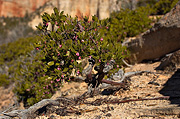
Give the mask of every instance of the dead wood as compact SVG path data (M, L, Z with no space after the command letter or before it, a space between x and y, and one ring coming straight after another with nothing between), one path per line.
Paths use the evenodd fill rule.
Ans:
M11 119L11 117L5 116L0 116L0 119Z
M123 86L124 83L120 82L116 82L108 80L103 79L102 82L103 83L110 84L116 86L116 85L121 86L119 85Z
M138 75L145 73L150 73L155 75L159 74L157 72L145 71L140 71L130 72L124 73L124 72L121 68L119 71L111 76L111 78L109 78L106 80L104 79L101 81L102 83L99 88L102 89L114 89L115 87L124 88L128 86L127 79L128 79L133 76Z
M83 102L86 104L96 105L97 107L97 105L108 104L116 104L125 103L137 101L152 100L160 100L165 99L166 100L170 98L170 96L163 96L161 97L146 98L134 99L123 100L120 100L116 98L117 99L110 99L106 98L102 99L102 98L94 100L96 101L88 102Z
M3 116L0 116L0 118L4 118L7 119L15 117L18 117L24 119L32 119L39 115L43 113L46 113L49 108L50 110L52 106L56 106L57 107L52 110L59 115L63 116L71 113L80 114L88 112L97 110L99 108L95 108L91 110L85 110L79 109L73 106L76 106L82 104L98 105L107 104L113 104L126 103L134 101L152 100L156 100L167 99L171 98L168 96L158 97L150 98L132 99L126 100L122 100L115 98L117 99L111 99L105 98L97 99L94 101L92 101L90 102L85 100L90 97L88 96L90 95L82 95L72 99L70 98L60 97L55 100L47 99L45 99L28 108L29 109L19 110L15 110L7 113L3 113Z
M100 92L97 90L103 89L107 89L111 91L115 89L118 89L123 88L123 89L128 87L127 79L135 75L139 75L143 73L150 73L155 75L157 74L156 72L146 71L141 71L129 72L125 73L123 69L119 69L119 71L114 74L111 75L108 79L104 79L104 78L113 67L115 63L115 61L114 60L110 60L108 64L108 62L104 63L102 63L98 66L97 66L93 69L97 71L97 73L96 74L92 74L93 67L95 63L95 60L91 57L89 60L89 66L84 69L82 73L86 76L85 81L87 84L88 82L88 93L87 91L84 95L88 96L88 95L92 97L93 96L94 96L96 90L96 94Z
M18 117L24 119L33 118L33 115L38 112L41 111L42 108L45 107L50 106L48 105L54 106L58 106L59 104L59 102L55 100L47 99L45 99L41 101L32 106L27 109L21 110L14 110L10 112L6 113L1 113L4 115L10 117Z

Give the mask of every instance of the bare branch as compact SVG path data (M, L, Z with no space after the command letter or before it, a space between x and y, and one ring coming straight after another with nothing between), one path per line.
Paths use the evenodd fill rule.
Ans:
M136 101L151 100L163 100L161 99L166 100L170 98L170 96L161 96L163 97L158 97L148 98L134 99L123 100L115 99L110 99L106 98L102 99L103 98L99 99L94 100L96 101L90 102L84 102L84 104L99 105L101 105L105 103L106 104L113 104L126 103Z

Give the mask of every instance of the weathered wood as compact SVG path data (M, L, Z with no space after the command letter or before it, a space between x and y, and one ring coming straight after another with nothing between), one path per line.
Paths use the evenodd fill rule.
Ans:
M11 117L7 116L0 116L0 119L11 119Z
M121 68L119 71L111 76L111 78L106 79L108 80L103 79L102 82L101 86L100 84L100 89L114 89L116 87L125 87L125 83L123 83L124 80L133 76L143 74L141 73L146 73L157 74L156 72L146 71L142 71L130 72L124 73L124 72Z
M21 110L14 110L10 112L6 113L1 113L8 117L18 117L22 119L34 118L33 117L33 115L39 110L44 107L49 105L53 106L57 106L59 105L59 101L55 100L47 99L45 99L35 104L27 109Z

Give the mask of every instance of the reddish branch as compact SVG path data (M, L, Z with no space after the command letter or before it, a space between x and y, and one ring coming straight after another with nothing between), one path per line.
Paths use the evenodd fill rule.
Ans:
M103 99L96 99L95 101L91 102L87 102L83 103L85 104L100 105L104 103L109 104L113 104L118 103L116 104L122 103L126 103L136 101L151 100L159 100L163 99L167 100L171 97L169 96L161 96L163 97L158 97L148 98L134 99L123 100L115 99L108 100L107 98Z
M122 81L121 83L108 80L102 79L101 82L104 83L105 83L113 85L120 85L124 86L124 83Z
M134 101L138 101L149 100L155 100L166 99L166 100L170 98L170 96L163 96L161 97L146 98L136 99L122 100L111 100L105 103L112 103L110 104L117 103L125 103Z

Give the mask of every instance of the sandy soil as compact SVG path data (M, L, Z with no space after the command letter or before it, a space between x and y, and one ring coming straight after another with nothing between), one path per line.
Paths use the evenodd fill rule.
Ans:
M88 99L89 101L93 101L97 99L103 98L114 99L126 100L131 99L152 98L164 96L171 96L172 98L168 99L154 100L134 101L125 103L115 104L103 104L99 106L85 105L86 104L73 107L83 111L82 112L81 115L74 114L66 116L60 116L54 113L49 115L41 116L37 117L36 119L56 118L67 119L131 119L140 118L144 119L151 118L159 119L160 118L162 119L179 118L179 107L178 107L180 102L178 97L174 97L179 92L178 87L176 84L179 84L179 81L175 79L180 79L177 75L178 75L178 71L174 72L171 72L167 74L162 73L164 72L158 72L161 74L148 74L144 73L144 74L131 77L130 82L129 89L127 90L121 90L116 92L112 95L99 95ZM84 83L79 84L74 82L75 83L65 84L66 90L64 87L63 91L65 96L68 97L73 97L81 94L87 91L87 85ZM159 65L159 61L155 63L149 64L137 64L130 68L125 68L126 72L135 71L142 71L146 70L154 72L156 72L155 68ZM173 88L168 88L171 83L175 84L174 85ZM170 80L175 80L171 82ZM174 92L172 93L168 94L170 93L168 92ZM68 89L66 88L69 87Z
M118 91L111 95L99 95L92 98L86 99L89 101L94 101L101 98L125 100L131 99L152 98L164 96L170 96L170 99L149 100L137 101L133 101L124 103L114 104L107 104L103 103L103 104L98 106L83 104L71 108L81 110L81 114L70 114L65 116L61 116L55 113L41 115L41 116L35 118L37 119L94 119L134 119L138 118L147 119L147 118L152 119L167 119L174 118L172 119L180 118L180 106L179 108L180 100L180 86L179 88L180 80L180 70L177 69L176 71L168 73L159 72L155 74L150 74L144 73L141 75L134 76L130 78L129 89L125 90L122 89ZM87 89L87 83L82 83L73 82L68 84L66 83L63 88L52 97L52 99L55 99L61 95L71 98L83 94ZM154 72L158 72L154 69L159 65L159 61L155 63L143 64L138 64L124 70L127 72L134 71L142 71L146 70ZM0 98L1 106L5 99Z

